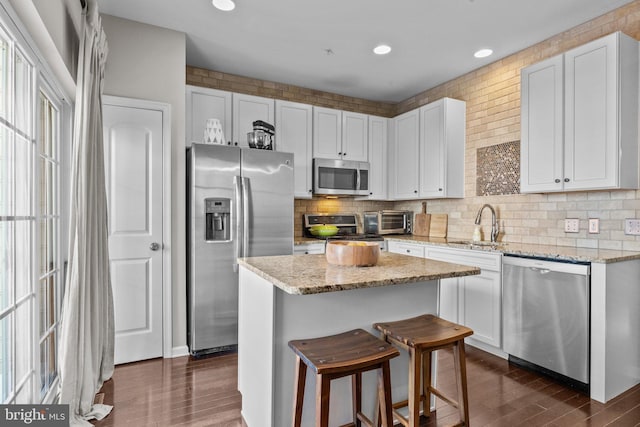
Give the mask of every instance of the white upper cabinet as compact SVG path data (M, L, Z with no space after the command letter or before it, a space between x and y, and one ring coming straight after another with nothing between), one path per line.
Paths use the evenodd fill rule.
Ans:
M253 131L253 122L257 120L261 120L273 125L274 123L274 116L275 104L273 99L249 95L233 93L233 142L241 147L248 147L247 133ZM277 148L277 135L276 133L276 150Z
M564 167L563 160L564 139L563 106L563 87L564 65L563 56L559 55L526 68L521 71L521 192L550 191L557 191L563 188L562 180Z
M321 107L313 107L313 157L342 160L368 161L368 118L366 114L346 112L339 110Z
M311 105L286 101L276 100L275 104L276 110L275 116L276 140L276 147L277 151L294 153L294 198L312 198L312 130L313 110Z
M364 114L344 111L342 114L342 150L341 155L343 160L363 161L364 162L368 161L368 115Z
M313 107L313 157L322 158L341 159L342 147L342 112L338 110L320 107Z
M420 198L464 198L464 159L466 116L466 102L448 98L443 98L420 108Z
M419 143L420 119L419 112L417 109L402 114L393 118L392 159L391 167L389 171L390 198L395 199L412 199L419 198Z
M370 168L369 171L369 187L370 193L368 199L373 200L387 200L388 196L387 185L387 178L388 174L387 167L387 161L388 119L384 117L373 116L369 116L368 121L368 148Z
M618 32L573 49L563 54L522 70L522 93L521 192L538 192L628 188L638 188L638 41Z
M398 200L433 198L462 198L464 193L464 159L466 102L443 97L437 101L395 117L393 121L391 166L389 171L390 198Z
M192 142L202 143L207 119L215 118L219 119L222 125L225 138L228 141L232 141L232 93L230 92L187 85L186 90L186 145L190 146Z

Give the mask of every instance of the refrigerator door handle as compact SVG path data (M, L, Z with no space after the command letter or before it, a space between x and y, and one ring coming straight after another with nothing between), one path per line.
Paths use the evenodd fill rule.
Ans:
M250 217L249 210L250 206L249 195L249 178L241 177L242 183L242 206L243 210L242 215L242 254L243 258L248 256L249 243L249 221Z
M243 228L243 214L244 212L242 204L243 200L242 193L242 178L239 176L234 176L233 180L234 186L235 219L235 235L233 239L234 243L234 251L235 255L233 263L233 268L234 272L238 272L238 258L242 257Z

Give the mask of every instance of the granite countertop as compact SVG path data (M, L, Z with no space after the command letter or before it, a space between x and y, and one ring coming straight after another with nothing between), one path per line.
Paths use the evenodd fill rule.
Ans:
M326 240L325 239L321 239L310 237L295 237L294 240L294 245L311 244L325 244Z
M368 267L352 267L336 266L328 264L324 254L316 255L290 255L243 258L238 260L239 264L252 271L287 293L300 295L393 285L480 274L479 268L390 253L382 252L376 266Z
M395 235L391 236L385 236L385 240L416 243L455 248L471 249L485 251L499 252L505 255L512 255L536 257L541 257L560 260L569 261L600 263L612 263L636 259L640 259L640 252L630 251L598 249L580 248L565 246L543 245L517 243L507 242L508 243L498 242L496 245L489 242L484 242L480 245L471 245L467 243L461 243L466 239L447 238L449 239L423 237L411 235Z

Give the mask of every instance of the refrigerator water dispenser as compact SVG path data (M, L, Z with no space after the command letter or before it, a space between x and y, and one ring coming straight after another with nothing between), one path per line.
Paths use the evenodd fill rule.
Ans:
M205 239L207 242L214 241L229 241L231 236L230 231L231 227L230 218L231 213L230 208L231 204L231 200L227 198L207 198L205 201L205 228Z

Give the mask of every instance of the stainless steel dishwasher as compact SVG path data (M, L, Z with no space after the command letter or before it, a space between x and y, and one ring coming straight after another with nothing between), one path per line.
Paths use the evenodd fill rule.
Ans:
M503 348L512 362L532 368L560 379L584 391L588 391L589 375L589 317L590 295L590 264L560 262L541 259L503 256Z

